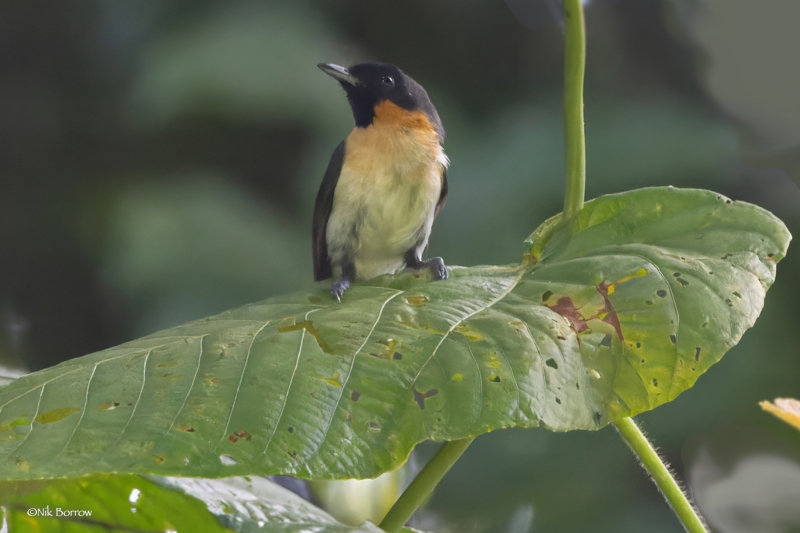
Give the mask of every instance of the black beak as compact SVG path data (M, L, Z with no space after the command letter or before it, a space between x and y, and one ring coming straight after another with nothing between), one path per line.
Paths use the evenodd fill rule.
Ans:
M345 82L355 87L358 83L358 79L351 74L347 68L333 64L324 64L322 63L317 65L322 71L341 82Z

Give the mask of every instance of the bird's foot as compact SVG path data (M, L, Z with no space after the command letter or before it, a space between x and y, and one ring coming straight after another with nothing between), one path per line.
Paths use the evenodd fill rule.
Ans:
M440 257L435 257L427 260L426 263L429 263L428 267L431 273L432 281L444 280L448 278L449 274L447 269L442 258Z
M414 264L407 267L408 270L415 271L426 269L431 272L431 281L438 281L447 279L449 275L448 271L441 257L434 257L424 261L419 261Z
M336 281L332 283L330 291L333 296L340 302L343 294L350 286L349 280L343 278Z

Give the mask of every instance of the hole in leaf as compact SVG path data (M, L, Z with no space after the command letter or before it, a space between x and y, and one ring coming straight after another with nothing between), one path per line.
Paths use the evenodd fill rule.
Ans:
M402 353L396 352L393 355L393 359L396 360L401 360L403 357Z
M676 278L676 281L682 285L680 286L686 286L690 283L682 278Z
M647 300L645 301L646 305L653 305L653 301L651 300Z
M418 405L421 410L424 410L425 400L439 393L437 389L432 389L426 392L419 391L415 388L413 388L412 391L414 395L414 399Z
M669 336L670 340L673 344L676 344L677 340L677 339L676 335L673 334Z
M294 434L294 428L290 426L290 427L287 428L288 433L292 434L293 432Z
M555 400L557 404L561 404L561 402L560 398L556 397Z
M558 365L554 359L552 358L546 360L546 365L554 369L558 369Z
M656 387L658 387L658 382L656 378L653 378L653 385Z
M611 348L612 344L612 338L610 334L606 334L602 340L601 339L600 345L604 346L608 348Z
M350 397L351 401L356 402L358 402L359 399L361 394L357 391L353 390L355 391L352 391Z
M488 380L495 383L500 383L501 380L499 376L493 374L488 377Z
M636 342L636 348L641 348L641 342Z
M666 297L667 293L667 291L663 289L661 289L656 292L656 293L658 297L662 298Z
M732 294L738 298L742 298L741 294L739 292L735 291Z
M542 301L545 302L553 295L553 292L549 290L542 294Z
M696 347L695 349L696 351L695 356L695 360L698 361L699 361L701 352L701 347Z
M673 274L674 278L675 276L676 278L681 276L681 273L679 272L674 272Z

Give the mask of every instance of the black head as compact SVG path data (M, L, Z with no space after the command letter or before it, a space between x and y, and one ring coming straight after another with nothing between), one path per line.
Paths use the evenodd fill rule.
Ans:
M347 68L332 64L318 64L319 68L339 81L346 93L353 112L357 128L371 125L375 116L375 107L384 101L389 101L408 111L423 111L443 139L444 133L439 117L424 88L394 65L376 62L363 63Z

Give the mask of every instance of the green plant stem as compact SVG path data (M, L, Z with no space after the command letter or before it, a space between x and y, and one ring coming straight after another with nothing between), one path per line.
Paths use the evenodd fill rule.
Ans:
M624 418L615 422L615 426L622 437L640 461L671 506L688 533L709 533L697 511L688 500L688 498L639 427L631 418Z
M379 526L388 533L398 533L415 512L425 501L444 476L476 437L471 437L445 443L419 473L389 511Z
M566 152L566 185L563 214L566 221L572 218L583 208L584 201L586 165L583 106L583 92L586 51L585 25L581 0L564 0L565 26L566 37L565 48L565 76L564 117Z

